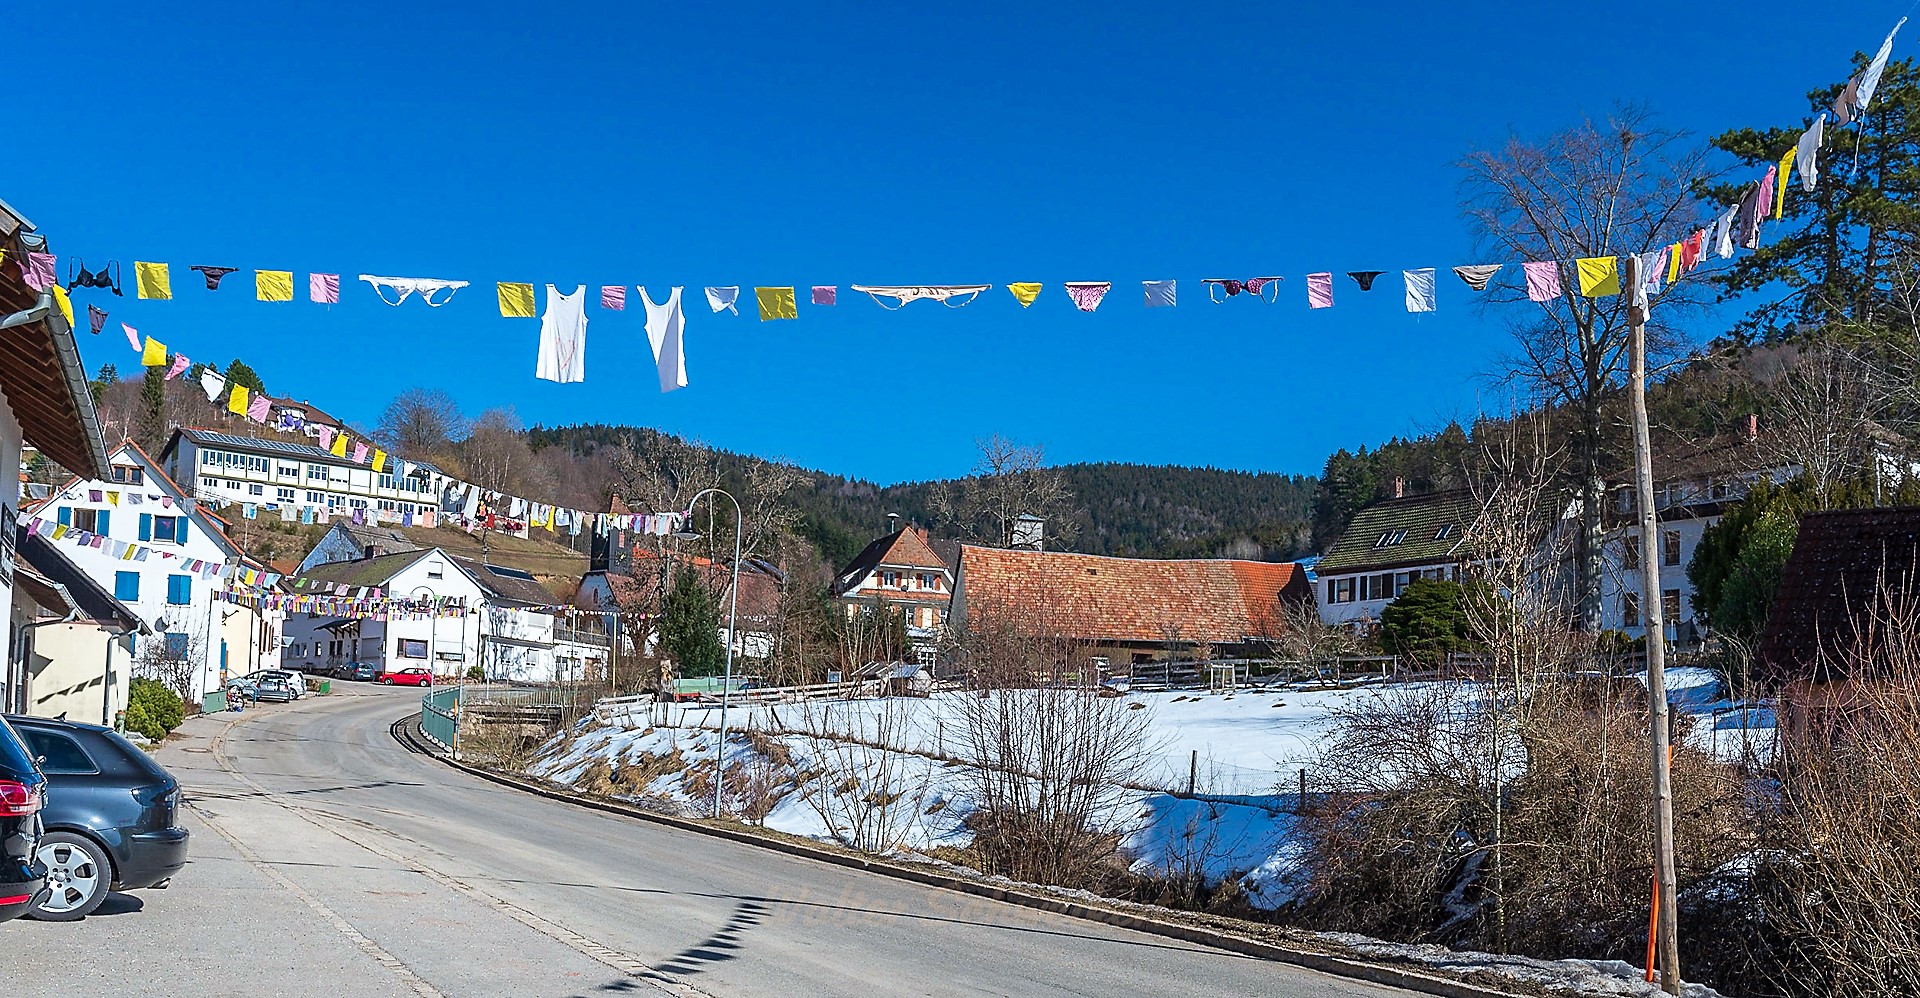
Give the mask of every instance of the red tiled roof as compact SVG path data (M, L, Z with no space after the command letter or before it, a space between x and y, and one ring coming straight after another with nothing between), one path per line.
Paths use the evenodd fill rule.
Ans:
M1073 638L1098 641L1231 643L1277 634L1281 598L1310 599L1304 572L1296 564L1224 560L1149 560L964 546L958 587L968 620L1013 619Z
M950 571L949 564L935 552L922 528L909 526L871 541L836 577L836 595L847 595L874 570L884 565L944 571Z

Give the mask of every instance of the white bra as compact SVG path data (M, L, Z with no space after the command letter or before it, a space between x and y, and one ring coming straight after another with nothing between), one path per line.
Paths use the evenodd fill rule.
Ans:
M391 306L400 306L412 293L419 292L428 306L437 307L450 303L454 292L469 285L468 281L399 277L385 277L362 274L359 279L372 285L382 300ZM389 300L384 289L390 287L398 294L398 299ZM449 292L441 300L435 301L433 296L443 290Z
M896 310L915 300L924 299L936 300L950 307L961 307L972 302L981 293L990 289L992 285L900 286L873 286L851 285L853 290L866 293L881 307ZM949 299L965 294L965 299L955 305ZM882 298L896 299L896 304L889 305Z

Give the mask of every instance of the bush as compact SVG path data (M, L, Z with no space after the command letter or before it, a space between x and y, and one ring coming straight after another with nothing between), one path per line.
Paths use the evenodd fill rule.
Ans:
M126 720L127 727L154 741L159 741L184 721L185 714L184 703L180 697L158 681L140 678L131 679Z
M484 682L486 678L485 672L482 666L476 664L469 667L465 673L465 679L470 682Z

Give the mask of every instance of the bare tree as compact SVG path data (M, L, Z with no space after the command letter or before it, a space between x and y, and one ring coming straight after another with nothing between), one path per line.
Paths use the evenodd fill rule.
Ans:
M913 707L910 701L888 697L874 701L802 700L799 710L802 728L807 733L805 770L795 778L802 798L835 837L860 851L886 854L900 849L925 812L932 773L927 760L901 750L912 725Z
M1532 304L1523 282L1503 281L1489 287L1484 306L1506 316L1518 349L1501 376L1525 387L1539 404L1560 407L1575 417L1573 473L1582 504L1582 531L1576 536L1576 585L1580 623L1589 631L1599 630L1601 577L1603 568L1601 509L1605 476L1611 470L1608 404L1621 387L1627 369L1627 295L1582 297L1572 261L1650 252L1677 241L1701 223L1695 183L1707 176L1704 150L1683 133L1657 128L1648 110L1627 105L1603 122L1592 119L1536 142L1514 138L1498 150L1475 151L1464 160L1464 212L1484 251L1509 259L1558 262L1562 289L1552 300ZM1649 350L1656 364L1673 354L1682 340L1675 322L1706 296L1698 282L1684 278L1657 293L1647 330Z
M951 492L937 492L932 499L936 514L970 531L992 546L1009 547L1014 543L1017 521L1025 515L1044 519L1050 539L1063 545L1071 542L1075 531L1074 516L1078 511L1072 494L1059 470L1046 467L1043 447L1019 444L995 434L977 441L980 456L970 475L956 483Z
M394 453L416 460L435 460L451 453L454 444L466 438L470 422L460 413L457 403L445 390L416 387L401 392L385 408L372 435Z
M1861 352L1825 338L1764 353L1752 353L1750 366L1766 430L1756 439L1762 455L1772 464L1800 469L1825 506L1835 485L1869 470L1875 458L1874 428L1888 411L1892 388L1884 372Z

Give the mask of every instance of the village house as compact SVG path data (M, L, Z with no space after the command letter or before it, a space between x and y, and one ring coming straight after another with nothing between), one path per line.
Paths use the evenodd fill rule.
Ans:
M947 561L938 554L924 529L910 525L898 530L897 517L894 530L870 543L835 576L832 595L849 618L862 613L886 612L902 614L912 656L918 664L932 665L936 660L954 595L954 574Z
M288 617L285 662L289 668L321 672L356 662L384 669L424 666L437 675L463 675L476 665L489 680L537 682L576 681L602 676L611 664L606 631L563 605L529 573L450 554L435 546L320 564L304 570L292 587L295 593L320 594L378 588L387 600L409 601L385 614L386 619L298 612Z
M55 297L54 288L37 289L24 283L21 267L0 267L0 468L7 472L0 484L0 607L0 650L5 656L0 669L0 709L26 712L27 675L42 607L32 598L16 599L18 563L16 516L22 505L19 473L24 448L32 446L45 458L82 476L107 476L108 460L86 375L72 334L70 306ZM26 260L28 253L53 253L46 236L11 206L0 201L0 249L8 260Z
M761 559L746 559L740 567L737 609L729 598L733 575L727 566L679 550L679 540L614 526L591 535L588 568L575 593L574 606L626 622L613 628L623 634L622 652L654 653L652 629L647 623L659 614L678 567L689 567L702 574L719 605L722 640L730 644L737 659L764 660L773 654L780 595L786 576L775 566ZM739 636L732 635L728 620L729 609L737 612Z
M18 688L20 704L7 707L23 714L113 725L117 715L127 707L129 683L133 672L136 635L149 633L139 617L86 574L50 539L18 529L14 600L17 607L29 602L27 627L31 635Z
M1283 602L1305 603L1312 597L1305 573L1297 564L1217 559L1151 560L966 545L961 548L951 618L953 628L977 630L1002 624L1076 643L1087 665L1124 676L1132 667L1171 659L1202 658L1226 660L1268 656L1286 627Z
M22 514L66 529L56 541L81 569L138 615L151 631L137 649L138 673L165 680L195 700L219 688L228 676L278 666L281 613L270 607L251 607L221 599L222 592L252 590L224 573L226 568L260 570L229 537L225 524L190 497L135 444L127 440L114 449L106 478L71 480Z
M1776 694L1776 725L1781 738L1824 738L1837 716L1846 709L1860 683L1873 681L1854 652L1861 646L1901 636L1884 632L1890 608L1909 606L1920 593L1920 508L1902 507L1817 512L1801 517L1795 546L1783 570L1754 659L1754 678Z
M1314 591L1323 622L1330 624L1361 624L1377 621L1382 610L1413 581L1424 578L1458 580L1466 555L1462 544L1481 514L1482 504L1470 491L1457 490L1380 500L1358 511L1347 529L1313 566L1318 581Z
M332 523L327 531L302 560L294 574L303 574L321 565L418 550L424 547L396 529L378 525L356 524L345 520Z
M410 462L407 474L399 474L399 462L391 458L382 472L310 443L272 437L244 436L201 428L176 428L159 456L168 473L200 499L222 505L232 503L264 510L294 509L296 516L310 522L324 513L328 517L359 515L368 522L429 523L437 516L448 478L431 464Z

